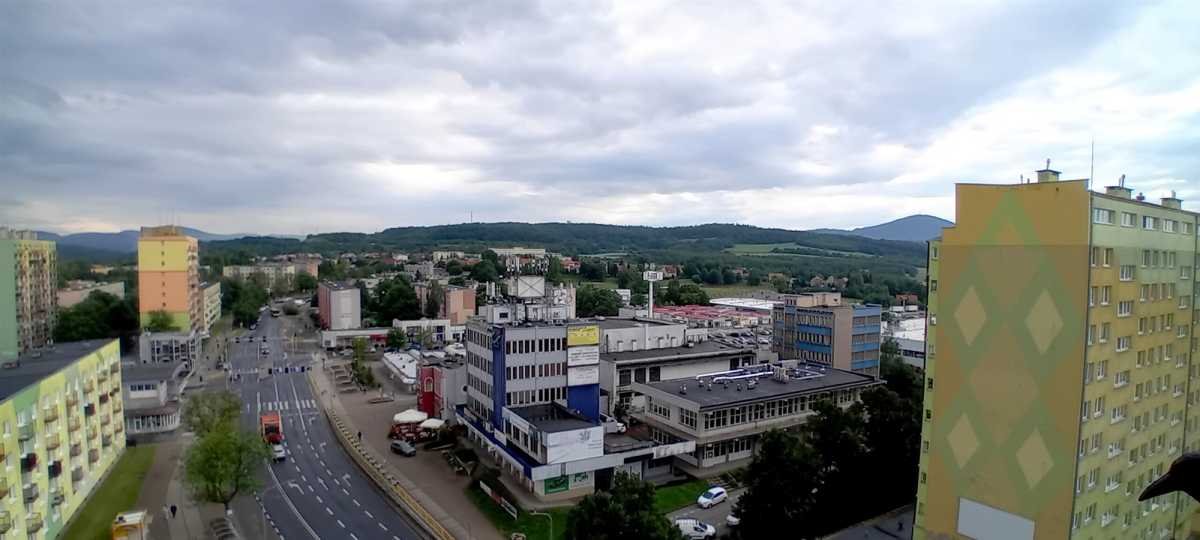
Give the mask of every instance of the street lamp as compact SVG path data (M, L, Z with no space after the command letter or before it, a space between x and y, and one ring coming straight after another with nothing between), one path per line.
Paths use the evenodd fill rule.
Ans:
M552 540L554 539L553 530L553 519L552 515L544 512L534 511L530 511L529 515L542 516L546 517L549 521L549 532L548 537Z

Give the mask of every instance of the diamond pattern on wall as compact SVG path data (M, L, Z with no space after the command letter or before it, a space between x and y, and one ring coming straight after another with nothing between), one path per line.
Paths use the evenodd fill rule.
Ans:
M966 292L954 312L954 316L963 335L964 340L967 345L971 344L982 329L987 318L985 310L973 285Z
M966 414L961 414L954 427L948 434L948 442L959 468L962 469L970 458L972 457L979 446L979 440Z
M1038 382L1024 363L1019 350L1009 345L1014 340L1012 334L1005 330L998 334L998 339L971 374L967 381L977 400L990 406L982 408L975 419L981 423L980 428L989 439L998 443L1008 440L1012 431L1035 403L1039 397Z
M1047 448L1039 430L1035 429L1018 450L1016 454L1017 462L1024 475L1030 490L1034 489L1052 468L1053 464L1052 456Z
M1039 353L1045 354L1050 346L1063 329L1063 322L1059 312L1048 291L1043 290L1025 320L1025 324Z

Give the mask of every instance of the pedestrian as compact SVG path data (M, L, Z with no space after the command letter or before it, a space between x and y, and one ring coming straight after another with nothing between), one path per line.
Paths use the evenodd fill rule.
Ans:
M360 443L362 439L362 433L363 432L359 431L357 433L357 438Z
M177 512L178 509L176 505L172 504L170 508L171 517L175 519Z

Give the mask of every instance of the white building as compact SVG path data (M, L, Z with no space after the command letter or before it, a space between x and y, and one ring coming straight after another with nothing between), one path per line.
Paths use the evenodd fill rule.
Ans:
M162 433L173 431L179 427L181 420L181 408L178 400L179 388L178 376L184 369L183 364L142 364L134 362L127 362L122 365L122 391L125 408L124 417L126 432L130 435Z
M202 331L206 332L210 332L221 316L221 289L220 282L215 282L210 284L202 283L201 288L203 293L202 298L204 319L203 320Z

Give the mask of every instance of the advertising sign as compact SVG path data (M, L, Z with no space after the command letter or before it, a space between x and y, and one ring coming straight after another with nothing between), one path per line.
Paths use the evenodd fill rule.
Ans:
M595 325L588 326L573 326L567 328L567 343L568 347L582 346L587 345L599 345L599 327Z
M569 489L569 477L564 475L544 480L544 492L547 494L551 494L566 491Z
M547 434L546 439L547 459L548 463L559 463L603 456L603 428L599 426L587 428ZM567 482L568 478L564 476L562 481Z
M599 383L599 365L595 365L585 366L569 367L567 381L568 386L579 386Z
M598 346L584 346L580 347L575 347L567 349L567 363L568 367L588 365L594 365L599 363L599 350Z
M643 274L643 279L646 281L659 281L663 280L663 273L660 271L644 271Z

